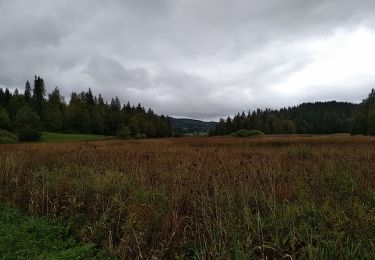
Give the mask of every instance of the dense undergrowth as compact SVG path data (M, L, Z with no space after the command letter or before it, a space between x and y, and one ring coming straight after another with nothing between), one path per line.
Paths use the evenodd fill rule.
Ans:
M60 223L53 223L48 219L41 217L30 217L7 205L0 206L0 259L89 259L109 259L105 252L96 249L93 244L89 244L79 245L71 235L68 227Z
M264 137L253 139L219 138L193 138L129 141L115 141L80 143L6 145L0 146L0 201L11 203L33 214L44 215L54 219L62 218L69 222L80 241L98 243L112 255L127 258L143 257L172 258L267 258L330 259L370 259L375 257L375 139L369 137L325 136L319 137Z
M5 130L0 129L0 144L14 144L18 142L18 140L17 136Z

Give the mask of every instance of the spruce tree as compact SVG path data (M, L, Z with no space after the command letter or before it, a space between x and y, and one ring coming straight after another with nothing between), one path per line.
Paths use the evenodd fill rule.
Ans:
M3 106L7 109L8 109L9 104L12 97L12 95L8 88L7 87L4 93L4 99L3 103L4 102Z
M3 89L1 87L0 89L0 107L5 107L5 94Z
M45 99L44 100L46 89L45 91L45 86L44 81L42 78L35 76L33 92L33 107L36 112L41 119L43 116L44 111Z
M32 93L31 94L31 90L32 92L30 83L27 79L26 85L25 83L25 87L24 98L26 103L29 103L30 102Z

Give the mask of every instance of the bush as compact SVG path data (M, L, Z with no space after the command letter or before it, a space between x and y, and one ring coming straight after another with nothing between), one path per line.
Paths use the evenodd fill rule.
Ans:
M5 109L0 108L0 129L11 130L11 119L10 121L9 116Z
M118 138L123 139L128 139L129 135L129 128L127 126L123 126L119 129L121 130L118 130L117 135Z
M39 116L34 112L27 106L25 106L19 110L16 115L14 124L16 131L17 134L20 141L35 141L41 138L41 122Z
M0 128L0 144L11 144L19 142L17 136L5 130L1 130Z
M257 136L261 136L265 134L261 131L257 130L250 130L242 129L240 130L239 130L235 132L231 133L231 136L238 137L244 137Z
M135 137L135 139L145 139L148 137L144 134L137 133Z

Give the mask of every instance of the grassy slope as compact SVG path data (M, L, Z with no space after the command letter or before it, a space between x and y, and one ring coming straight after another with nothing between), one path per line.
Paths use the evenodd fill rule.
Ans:
M27 216L16 210L7 206L0 206L0 259L77 259L96 258L101 258L105 255L100 252L98 253L92 244L79 245L73 238L69 236L68 230L65 226L52 224L53 223L45 218Z
M99 140L103 138L104 136L99 135L79 134L64 134L47 132L43 132L41 140L41 142L60 142L79 141L90 141Z

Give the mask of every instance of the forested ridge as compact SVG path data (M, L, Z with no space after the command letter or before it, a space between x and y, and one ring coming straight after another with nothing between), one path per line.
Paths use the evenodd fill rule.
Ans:
M226 135L237 131L241 129L254 129L259 130L267 134L320 134L349 133L352 129L352 117L359 105L346 102L329 101L331 102L326 102L304 103L297 106L275 110L267 109L263 110L259 109L258 110L239 113L232 118L221 119L214 130L209 133L212 135Z
M108 103L100 94L97 96L92 93L91 89L79 93L73 92L68 103L65 99L61 94L57 86L52 92L47 94L45 84L43 78L35 76L33 88L28 80L26 83L24 92L20 93L18 89L12 92L7 88L0 88L0 128L8 131L17 133L20 137L20 139L31 140L37 139L39 131L46 131L66 133L86 133L115 136L120 130L130 137L135 137L140 135L143 137L167 137L172 135L172 127L169 117L163 115L159 116L150 109L146 110L140 103L136 106L128 104L122 105L118 97L113 98ZM26 130L32 130L28 133L21 133Z

